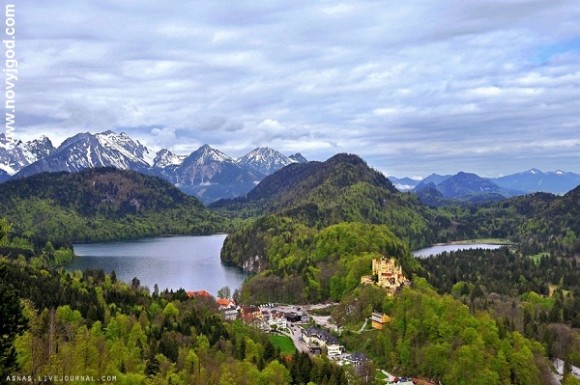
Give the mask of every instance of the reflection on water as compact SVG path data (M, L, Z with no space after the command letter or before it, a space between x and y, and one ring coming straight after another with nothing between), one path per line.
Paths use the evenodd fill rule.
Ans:
M214 295L224 286L229 286L232 292L239 287L247 275L238 268L223 265L220 260L220 252L226 235L220 234L208 236L161 237L129 241L87 244L74 244L74 250L77 257L66 269L71 270L83 270L89 268L100 268L109 273L114 270L118 279L129 282L135 277L139 279L142 286L147 286L152 290L156 282L161 290L167 289L206 290Z

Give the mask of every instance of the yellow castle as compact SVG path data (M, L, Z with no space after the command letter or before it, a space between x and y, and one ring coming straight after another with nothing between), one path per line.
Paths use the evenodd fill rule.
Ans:
M402 268L398 263L397 259L384 257L382 258L372 260L372 276L361 276L361 283L365 284L372 283L388 290L389 294L393 295L397 289L407 280L403 273Z

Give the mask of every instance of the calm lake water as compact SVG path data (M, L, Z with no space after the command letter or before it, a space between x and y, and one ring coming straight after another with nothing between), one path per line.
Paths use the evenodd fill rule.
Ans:
M189 236L153 238L129 241L86 244L74 244L74 250L76 257L72 263L66 268L70 270L84 270L88 268L100 268L109 273L114 270L118 279L129 283L136 276L140 281L142 286L148 286L152 292L155 282L161 290L167 289L205 290L216 296L219 289L227 285L233 291L240 287L247 274L237 268L223 265L220 259L220 253L226 234L207 236Z
M417 250L412 252L415 257L422 258L426 258L433 255L437 255L446 252L461 250L482 248L480 249L497 249L505 245L492 244L478 243L471 243L469 244L455 244L437 245L430 247Z

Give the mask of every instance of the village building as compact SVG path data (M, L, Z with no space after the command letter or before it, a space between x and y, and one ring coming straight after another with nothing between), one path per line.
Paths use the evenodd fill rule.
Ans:
M382 330L385 324L390 323L391 319L388 315L381 313L377 312L373 312L371 316L371 324L373 328L378 330Z
M217 305L218 305L220 310L223 309L231 308L232 307L236 307L236 306L235 302L231 299L225 298L218 298L216 301Z
M363 365L363 364L371 361L366 355L360 352L354 352L344 358L346 362L355 366L359 366Z
M264 317L261 311L258 307L254 306L242 306L240 309L240 318L248 324L260 324L264 321Z
M302 316L303 315L292 312L288 313L285 313L285 316L288 322L301 322L302 320Z
M217 298L216 302L219 308L219 311L223 314L225 321L232 321L237 319L239 315L239 309L235 303L232 299L222 298Z
M238 319L239 313L237 309L235 308L231 308L233 309L226 309L222 310L222 314L224 315L224 319L227 321L236 321L234 320Z
M210 293L204 290L199 290L201 291L189 291L186 293L188 297L189 298L202 297L206 298L210 298L212 297Z
M285 314L278 312L273 311L270 315L269 318L269 322L268 322L270 327L274 327L274 326L278 329L283 329L287 328L287 319L285 315Z
M302 331L302 339L308 344L311 351L316 348L326 348L328 356L337 356L341 354L343 350L343 348L339 343L338 339L326 331L322 330L312 327L311 327Z

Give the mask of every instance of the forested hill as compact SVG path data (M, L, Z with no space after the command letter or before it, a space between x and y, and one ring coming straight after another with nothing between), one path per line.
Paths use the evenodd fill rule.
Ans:
M266 178L244 198L216 202L210 207L221 213L230 216L255 216L271 214L288 217L312 227L321 228L343 222L359 222L375 224L387 224L397 235L415 246L429 244L436 241L434 228L427 223L436 223L435 212L422 205L412 194L398 192L384 175L368 166L360 157L350 154L338 154L324 162L313 162L289 165Z
M361 275L371 273L372 259L387 255L397 258L408 277L416 270L408 246L414 248L436 242L437 228L449 225L449 220L437 216L435 211L423 206L414 195L397 191L383 175L367 166L363 160L354 155L339 154L322 163L311 162L307 164L287 166L261 182L246 198L220 202L212 206L220 212L229 215L262 216L228 234L221 254L222 260L261 274L253 277L244 284L242 297L248 301L314 302L331 298L338 300L358 286Z
M334 156L324 162L312 162L300 164L293 164L268 177L264 181L248 194L247 200L258 200L275 196L286 198L291 203L292 199L305 197L313 190L331 181L337 185L345 187L356 183L365 182L381 187L393 193L398 192L392 184L383 174L370 168L358 155L341 153Z
M313 162L289 165L265 178L261 183L244 197L228 200L222 200L213 204L212 207L237 210L241 209L246 210L261 209L260 213L265 214L272 213L300 205L304 201L313 201L317 197L321 198L333 194L337 188L345 188L360 183L367 183L382 188L391 193L397 193L396 189L384 175L370 168L360 157L350 154L338 154L323 162Z
M36 199L51 199L61 207L71 209L86 215L97 214L102 214L108 217L116 217L156 210L161 210L187 204L203 210L203 204L197 199L187 195L160 178L150 177L136 172L107 168L87 169L79 173L71 173L63 172L38 174L17 180L10 181L0 185L1 196L0 201L3 204L15 198Z
M482 236L490 236L500 238L507 238L519 243L523 250L528 253L535 253L548 250L576 254L580 253L580 185L563 196L558 196L547 193L538 193L512 198L502 202L481 206L477 210L459 209L454 215L460 223L457 230L465 238L470 238Z
M44 173L0 184L0 217L6 217L13 225L13 232L31 239L34 243L42 243L47 240L60 244L68 244L73 241L85 241L108 240L166 234L198 234L215 232L224 229L225 221L216 214L211 212L196 198L188 196L169 183L156 177L147 176L131 171L119 170L112 168L86 169L79 173Z

